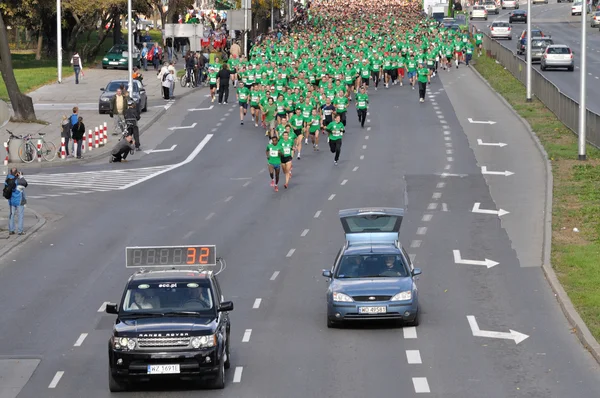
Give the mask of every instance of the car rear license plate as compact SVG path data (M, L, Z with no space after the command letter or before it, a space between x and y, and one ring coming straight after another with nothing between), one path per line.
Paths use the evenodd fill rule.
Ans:
M370 307L359 307L359 313L362 314L382 314L386 313L386 307L384 306L374 306Z
M147 370L147 374L179 374L180 372L180 365L178 364L162 364L158 365L148 365Z
M115 61L111 61L110 60L109 65L118 65L119 63Z

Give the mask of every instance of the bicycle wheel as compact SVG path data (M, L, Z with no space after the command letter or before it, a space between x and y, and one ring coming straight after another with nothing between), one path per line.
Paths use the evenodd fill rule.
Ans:
M49 162L53 161L57 155L57 150L55 146L52 142L43 142L42 146L42 150L41 154L44 159Z
M31 163L36 157L36 151L35 146L28 141L24 141L19 147L18 154L19 158L25 163Z
M180 81L181 87L185 87L187 83L187 73L181 76Z

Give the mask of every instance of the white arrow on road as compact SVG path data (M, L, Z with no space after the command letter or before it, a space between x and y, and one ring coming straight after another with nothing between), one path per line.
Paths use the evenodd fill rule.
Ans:
M471 119L473 118L468 118L468 121L473 124L488 124L492 125L497 123L493 121L478 121Z
M472 212L475 213L489 214L498 215L499 217L506 214L509 214L509 212L502 209L496 210L490 210L480 209L480 203L476 202L473 207Z
M494 146L503 147L508 145L505 143L484 143L482 139L477 139L477 141L478 145L485 146Z
M460 250L453 250L454 260L456 264L477 265L486 266L488 269L500 263L493 261L486 258L484 261L472 260L465 260L461 258Z
M213 109L214 105L209 106L211 107L205 108L196 108L188 109L188 111L196 111L209 110Z
M172 145L172 147L168 149L163 149L147 150L143 151L147 154L153 153L166 152L173 151L176 147L178 145L174 144L176 145Z
M197 124L198 123L194 123L190 126L186 126L174 127L172 127L168 129L174 131L172 130L185 129L189 129L194 128Z
M504 332L500 332L480 330L480 329L474 316L468 314L467 318L474 337L484 337L500 339L513 340L517 345L529 337L528 335L509 329L509 333Z
M509 176L514 174L513 172L507 171L488 171L486 166L482 166L481 168L481 172L482 174L493 175L498 175Z

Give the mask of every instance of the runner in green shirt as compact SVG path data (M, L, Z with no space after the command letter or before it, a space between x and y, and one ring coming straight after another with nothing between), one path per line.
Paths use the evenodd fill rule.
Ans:
M345 131L345 127L341 120L340 114L336 114L333 122L329 123L326 129L329 133L328 140L331 153L335 153L334 164L337 165L341 151L342 141L342 137Z
M475 44L476 46L479 50L478 56L481 56L482 54L482 49L483 35L479 30L475 35Z
M271 137L275 136L275 117L277 108L272 97L268 97L266 104L261 105L261 111L265 116L265 121L267 130L266 131L265 136L269 136Z
M426 88L428 82L429 84L430 80L430 70L422 64L418 68L417 73L417 79L419 83L419 93L420 101L422 104L425 100Z
M245 124L244 123L244 118L247 112L248 106L248 102L250 91L247 87L245 87L243 82L240 82L240 86L237 90L236 94L240 109L240 117L241 125Z
M211 102L215 102L215 95L217 84L217 80L218 70L213 70L209 72L208 76L210 91L211 98Z
M309 128L309 135L311 139L311 143L313 144L313 150L318 151L319 132L321 125L321 117L318 113L316 108L313 108L310 121Z
M360 91L356 96L356 107L358 115L359 121L364 129L364 125L366 118L369 99L368 94L366 94L366 89L364 85L360 90Z
M274 187L275 192L278 192L278 187L281 164L281 160L282 148L279 144L277 136L273 136L269 142L266 147L266 155L268 162L268 167L269 173L271 180L271 186Z
M347 108L349 101L347 100L349 99L344 96L344 91L340 90L335 98L332 104L336 107L336 111L337 115L340 115L341 121L344 126L346 125L346 116Z
M279 143L282 152L281 159L281 165L283 172L285 176L285 181L284 188L287 190L291 176L292 163L293 155L294 155L295 139L290 136L290 127L289 123L282 134L282 139Z
M250 93L250 108L252 120L255 124L255 127L258 127L258 122L260 114L260 102L261 96L258 85L254 85ZM240 84L241 87L241 81Z

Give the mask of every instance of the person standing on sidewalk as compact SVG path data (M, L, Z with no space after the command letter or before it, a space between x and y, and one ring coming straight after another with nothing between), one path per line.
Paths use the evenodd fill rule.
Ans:
M74 146L73 149L73 154L77 159L81 159L83 155L81 155L84 136L85 134L85 126L83 122L83 118L79 117L76 125L72 129L72 137Z
M232 74L230 70L228 64L224 63L221 68L217 75L218 100L218 104L227 104L229 96L229 89L231 74Z
M170 99L170 92L172 87L174 83L174 78L173 73L167 70L162 76L162 81L163 97L166 101Z
M69 141L71 137L71 132L73 127L71 123L71 118L69 118L65 115L63 115L61 126L61 139L64 138L65 140L65 146L66 154L68 157L69 153Z
M6 199L10 190L10 197L8 201L10 210L9 217L9 235L15 235L15 215L17 218L17 230L19 235L24 235L23 227L24 207L26 200L24 189L28 184L22 175L17 169L13 167L5 180L5 187L3 193Z
M123 118L124 112L126 108L126 104L127 100L123 95L121 88L118 88L116 94L112 99L111 103L110 116L112 119L115 114L118 116L115 119L113 135L119 135L119 123Z
M81 58L78 53L77 51L74 51L73 57L72 57L70 62L74 69L75 74L75 78L76 84L79 84L79 75L82 70L82 65Z
M141 52L142 64L145 72L146 71L147 72L148 71L147 67L148 59L148 53L149 51L147 47L147 43L143 43L143 47Z
M168 67L168 70L171 74L173 77L170 88L170 99L173 99L174 97L174 91L176 79L177 74L176 69L174 65L175 63L171 61Z

